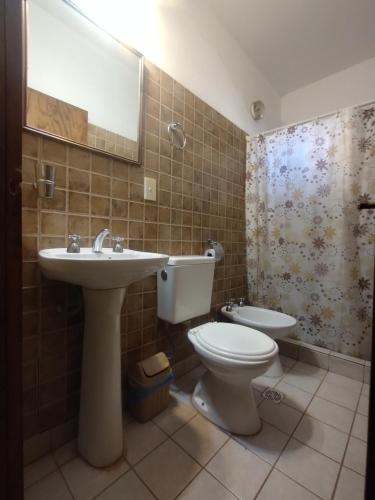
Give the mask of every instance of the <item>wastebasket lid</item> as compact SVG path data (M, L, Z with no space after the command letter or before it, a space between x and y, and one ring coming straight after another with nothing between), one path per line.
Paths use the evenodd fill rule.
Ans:
M168 369L170 365L169 364L169 360L164 352L160 352L144 360L139 363L141 366L144 373L148 377L152 377Z

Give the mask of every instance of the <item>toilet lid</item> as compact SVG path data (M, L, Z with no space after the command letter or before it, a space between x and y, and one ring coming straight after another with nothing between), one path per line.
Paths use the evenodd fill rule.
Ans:
M275 352L276 346L274 341L266 335L254 329L236 324L226 323L207 323L194 329L197 342L205 349L216 354L233 359L250 359L263 358Z

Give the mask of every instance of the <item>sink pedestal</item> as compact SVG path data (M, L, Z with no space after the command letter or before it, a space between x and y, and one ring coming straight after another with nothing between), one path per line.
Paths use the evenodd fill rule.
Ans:
M120 328L120 314L127 288L121 288L106 290L96 290L83 288L85 319L82 369L78 446L79 452L87 462L96 467L103 467L111 465L119 459L123 453L122 398L121 389L121 351Z
M85 320L79 425L78 449L83 458L93 466L104 467L112 464L123 455L121 367L120 314L127 286L155 273L166 265L169 259L167 255L125 249L121 252L114 252L109 248L102 248L102 252L93 252L91 247L81 248L79 253L69 253L65 248L45 249L38 252L41 270L46 278L63 281L83 287L85 310Z

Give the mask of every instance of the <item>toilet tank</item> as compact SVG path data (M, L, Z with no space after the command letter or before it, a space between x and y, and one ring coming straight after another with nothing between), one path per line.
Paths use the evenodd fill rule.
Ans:
M175 324L210 312L215 262L215 257L197 256L171 256L166 266L157 273L157 301L158 317L170 323Z

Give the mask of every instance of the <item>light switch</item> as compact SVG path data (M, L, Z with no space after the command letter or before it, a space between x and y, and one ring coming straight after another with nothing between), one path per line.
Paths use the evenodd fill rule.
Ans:
M156 179L152 178L149 178L145 177L144 180L144 198L145 200L156 201Z

